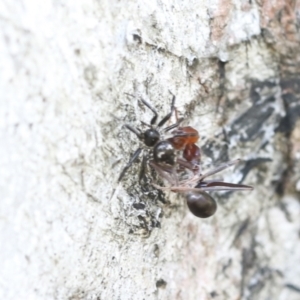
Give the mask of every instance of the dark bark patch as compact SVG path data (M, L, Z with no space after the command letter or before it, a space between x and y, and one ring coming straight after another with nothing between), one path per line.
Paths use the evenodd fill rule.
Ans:
M250 90L250 99L251 99L253 103L255 103L261 100L261 91L264 90L271 90L276 87L276 83L272 81L264 81L262 82L256 81L252 83Z
M250 140L254 140L261 135L261 133L264 127L264 123L271 117L274 111L273 103L275 102L274 96L270 96L270 97L261 103L256 103L232 123L230 132L228 134L230 138L235 135L239 135L241 141L246 142Z
M160 279L156 281L156 287L159 288L165 288L167 284L167 282L165 281L166 280Z
M245 166L242 168L241 173L243 174L242 177L242 178L239 183L242 183L245 179L248 174L252 169L257 167L258 166L263 163L271 162L273 160L270 158L265 158L260 157L246 161Z
M141 210L145 208L145 204L143 203L134 203L133 206L135 209L140 210Z
M290 289L298 293L300 293L300 286L298 286L291 284L288 283L284 286L287 287L289 289Z
M285 133L289 134L294 128L297 121L300 117L300 97L292 93L287 93L282 95L282 98L284 102L286 115L282 119L276 131Z

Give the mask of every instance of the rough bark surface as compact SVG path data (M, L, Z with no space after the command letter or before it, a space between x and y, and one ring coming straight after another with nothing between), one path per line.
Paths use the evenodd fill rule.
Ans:
M299 1L266 0L248 1L235 0L170 2L134 1L61 1L5 0L0 4L0 114L1 137L0 162L1 209L0 228L0 299L283 299L300 299L300 204L300 71ZM198 219L191 215L182 196L172 193L161 194L149 185L146 192L138 184L139 163L134 165L119 185L115 184L121 170L139 144L135 136L121 127L125 122L140 128L142 121L149 122L152 114L138 103L139 96L147 99L157 108L161 117L168 112L171 98L169 90L177 96L176 104L180 116L200 132L203 170L230 159L243 158L243 162L234 169L223 173L226 180L256 186L253 192L217 194L218 212L210 219ZM113 188L116 192L111 200Z

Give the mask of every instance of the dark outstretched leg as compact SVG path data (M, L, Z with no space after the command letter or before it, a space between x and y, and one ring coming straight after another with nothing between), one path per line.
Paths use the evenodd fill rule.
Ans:
M153 125L156 123L158 116L158 114L156 110L145 100L141 98L141 102L153 112L154 114L153 118L151 120L150 124ZM134 98L135 96L128 93L125 93L125 94Z
M128 124L123 125L129 130L135 134L136 134L136 135L140 141L141 140L143 139L143 135L140 130L135 128Z
M177 122L163 129L164 132L167 132L179 126L180 124L184 119L185 118L181 118L177 120Z
M151 120L150 124L153 125L156 123L158 116L157 111L145 100L141 98L142 103L151 110L154 114L153 118Z
M175 108L175 98L176 100L175 94L174 96L171 92L169 92L173 95L171 105L171 112L166 115L158 124L158 127L162 127L170 118L171 117L173 112Z
M127 164L122 171L119 176L118 181L119 182L121 181L127 171L138 158L141 152L142 152L142 148L138 148L134 153Z
M147 177L145 177L147 166L147 157L144 152L143 159L141 165L140 171L139 174L139 181L140 185L142 181L143 180Z

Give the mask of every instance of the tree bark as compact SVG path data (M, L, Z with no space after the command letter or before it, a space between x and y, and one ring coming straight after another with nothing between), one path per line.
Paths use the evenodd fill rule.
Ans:
M1 6L0 33L1 153L0 157L1 211L1 244L0 299L282 299L300 299L299 204L300 182L300 102L299 1L259 1L161 2L127 1L42 2L4 0ZM176 95L176 105L179 116L185 118L184 124L199 130L203 171L228 160L239 158L243 160L237 167L222 173L226 181L254 185L253 192L215 193L219 208L213 217L199 220L188 211L184 197L178 193L160 193L149 184L145 187L138 185L138 174L141 160L130 168L121 182L117 184L118 175L140 144L135 135L121 126L128 124L143 129L142 121L149 123L153 114L138 101L142 96L158 110L160 118L169 112L171 99L169 91Z

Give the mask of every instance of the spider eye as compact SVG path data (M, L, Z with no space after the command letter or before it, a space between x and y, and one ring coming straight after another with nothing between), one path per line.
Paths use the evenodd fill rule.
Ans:
M166 141L160 141L162 142L158 142L154 148L153 153L155 162L158 163L163 163L169 165L174 166L176 162L176 154L174 148L170 142Z
M144 132L144 141L147 147L152 147L159 141L160 137L160 135L158 131L154 129L149 129Z

